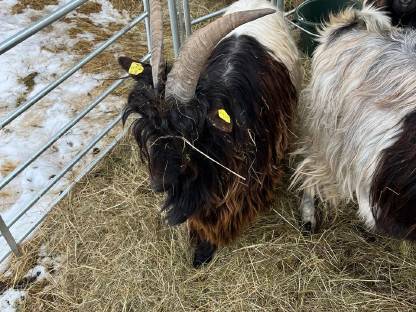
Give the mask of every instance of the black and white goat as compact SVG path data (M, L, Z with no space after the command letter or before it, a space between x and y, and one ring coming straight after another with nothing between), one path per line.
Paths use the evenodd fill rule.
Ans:
M272 191L282 174L281 161L285 155L302 75L297 48L290 35L282 14L266 0L240 0L229 7L225 15L192 35L184 45L179 57L167 75L162 56L162 44L160 3L151 0L152 41L154 45L152 61L153 66L138 64L129 58L121 57L119 62L127 71L132 68L137 83L130 95L124 114L124 120L132 113L137 113L141 116L132 124L133 133L149 166L152 188L158 192L167 192L167 197L164 206L169 224L174 225L187 221L192 241L195 245L194 267L210 261L217 247L233 240L245 226L252 222L258 213L266 209L271 199Z
M382 8L384 10L388 13L392 20L393 25L396 25L404 27L411 27L416 28L416 0L374 0L374 4L378 7Z
M416 55L416 34L414 30L392 28L389 17L370 6L364 6L361 11L348 9L331 19L321 32L320 43L313 56L311 82L302 97L302 117L305 145L297 152L306 158L297 166L293 181L303 192L303 200L301 204L302 218L307 227L315 228L314 201L315 195L335 205L341 200L358 200L359 214L369 227L400 238L416 239Z

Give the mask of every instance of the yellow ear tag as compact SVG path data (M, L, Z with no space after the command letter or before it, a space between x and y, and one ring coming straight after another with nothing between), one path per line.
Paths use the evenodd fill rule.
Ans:
M144 68L142 64L141 63L133 62L132 62L129 68L128 73L132 75L137 75L141 74L144 70Z
M219 109L218 111L218 115L221 119L227 123L231 123L231 119L228 113L223 109Z

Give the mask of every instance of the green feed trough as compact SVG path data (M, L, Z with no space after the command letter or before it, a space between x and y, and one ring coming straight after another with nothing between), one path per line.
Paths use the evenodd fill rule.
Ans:
M300 41L301 48L306 54L311 55L317 44L315 40L317 33L317 29L321 26L323 22L327 21L331 13L336 13L349 6L360 6L359 1L349 0L306 0L295 9L295 17L297 25L302 29Z

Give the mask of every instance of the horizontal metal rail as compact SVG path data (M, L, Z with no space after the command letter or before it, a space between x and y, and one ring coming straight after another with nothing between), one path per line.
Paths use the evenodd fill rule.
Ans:
M31 36L52 23L57 20L64 16L78 7L85 3L88 0L73 0L58 9L46 17L36 22L30 26L17 33L4 41L0 43L0 55L4 53Z
M224 14L227 9L227 8L228 7L224 8L206 15L200 17L192 20L191 24L192 26L200 23L210 19L221 15ZM295 11L295 9L292 10L284 13L285 17L286 16L292 15Z
M38 93L33 97L23 104L16 110L4 119L0 121L0 130L2 129L14 120L28 109L58 86L67 79L71 76L83 66L89 62L100 53L112 44L128 31L140 22L147 17L147 12L145 12L135 18L127 25L103 43L74 66L68 70L59 78L50 84Z
M207 20L221 15L224 14L227 9L228 8L224 8L219 10L198 18L192 20L191 24L194 25L198 24Z

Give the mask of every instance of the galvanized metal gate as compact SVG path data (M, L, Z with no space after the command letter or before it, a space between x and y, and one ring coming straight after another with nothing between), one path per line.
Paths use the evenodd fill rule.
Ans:
M12 219L6 221L0 214L0 239L5 239L11 250L0 250L0 263L5 260L13 252L17 255L21 254L19 246L28 235L33 232L45 218L46 214L25 231L24 235L20 237L14 237L11 232L12 227L67 173L102 139L121 121L120 115L113 120L98 134L90 142L86 142L85 147L45 186L38 192L33 197ZM148 53L142 58L142 62L150 59L149 23L148 16L149 0L143 0L144 11L133 19L124 27L108 39L51 83L0 121L0 132L18 117L27 112L30 108L103 51L110 46L131 29L141 22L145 22L148 45ZM117 80L89 104L70 121L51 137L47 143L0 181L0 190L6 187L16 176L20 174L55 143L111 93L123 84L125 80ZM88 0L72 0L49 15L4 41L0 43L0 56L4 53L64 16L73 11ZM77 178L53 201L52 206L56 205L62 198L66 196L72 187L76 183L100 161L124 136L126 130L121 133L90 163L84 168Z
M90 151L101 140L122 120L120 115L113 120L98 134L90 142L86 142L85 147L45 186L38 192L33 197L21 210L18 214L9 220L5 220L0 214L0 238L6 241L10 250L0 250L0 264L13 252L17 255L21 254L19 246L41 223L45 219L46 214L30 227L19 237L14 237L11 230L15 223L20 219ZM149 0L142 0L144 9L142 13L135 17L123 28L114 34L107 40L52 82L0 121L0 131L1 131L62 83L112 44L127 32L141 22L145 22L148 50L147 54L142 57L141 61L147 61L150 57L150 38L149 33L150 29L148 16ZM170 18L174 52L177 57L181 45L187 36L192 33L192 26L224 13L225 8L200 17L191 18L188 0L167 0ZM0 181L0 191L4 188L45 152L59 139L63 136L111 93L123 84L125 80L118 80L112 84L56 133L38 150L28 159L22 163ZM72 0L49 15L4 41L0 43L0 56L4 53L77 8L88 0ZM124 129L93 161L89 163L67 188L56 197L50 207L54 206L68 194L72 187L102 159L123 137L128 129ZM283 0L271 0L276 5L283 9Z

